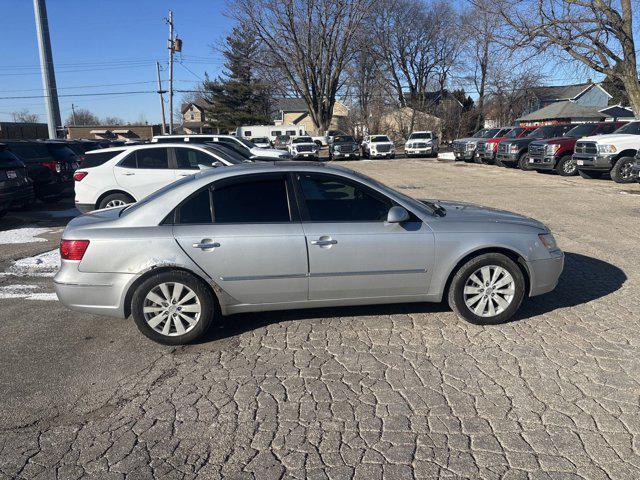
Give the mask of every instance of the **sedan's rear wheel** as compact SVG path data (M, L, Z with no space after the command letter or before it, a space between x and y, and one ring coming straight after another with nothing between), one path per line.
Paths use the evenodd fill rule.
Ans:
M451 308L462 318L472 323L479 324L498 324L510 320L518 309L524 297L525 291L525 283L523 274L518 265L505 255L494 253L487 253L471 259L458 270L453 279L450 287L448 299Z
M176 272L164 272L153 276L143 282L135 291L132 302L132 312L134 320L139 330L147 337L159 343L173 345L188 344L206 332L215 314L215 304L212 293L204 283L192 275L181 271Z

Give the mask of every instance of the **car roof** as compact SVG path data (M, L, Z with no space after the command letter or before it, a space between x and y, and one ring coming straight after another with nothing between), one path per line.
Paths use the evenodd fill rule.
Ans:
M180 142L168 142L166 143L152 143L138 144L124 145L93 150L90 152L95 153L105 152L122 151L129 151L152 148L166 148L170 147L177 148L188 148L199 147L203 148L208 145L198 143Z

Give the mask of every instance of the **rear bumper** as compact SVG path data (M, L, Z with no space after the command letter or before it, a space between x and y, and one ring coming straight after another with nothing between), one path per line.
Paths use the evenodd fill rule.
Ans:
M54 278L54 288L61 303L71 310L120 318L125 318L125 299L126 293L137 276L133 274L113 273L85 273L78 270L79 262L63 261L61 268Z
M29 185L25 185L20 187L7 190L0 190L0 210L4 208L9 208L13 206L30 204L34 199L34 193L33 186Z
M44 196L65 195L69 195L73 194L74 188L74 180L66 180L64 181L55 181L47 183L35 183L34 187L36 195L41 197Z
M551 253L552 258L527 262L530 276L530 295L531 297L550 292L557 286L559 278L564 268L564 252L557 250Z

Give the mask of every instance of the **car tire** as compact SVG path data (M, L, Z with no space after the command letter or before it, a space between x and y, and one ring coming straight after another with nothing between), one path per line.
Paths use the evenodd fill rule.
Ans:
M565 155L558 160L554 168L555 168L556 173L562 176L574 176L578 175L577 163L572 159L572 155Z
M527 153L523 153L518 159L517 166L520 170L527 171L532 170L529 166L529 156Z
M612 179L617 183L621 183L623 184L630 183L634 183L638 181L638 176L634 173L633 168L635 161L634 157L621 157L615 164L612 169L610 174Z
M578 174L584 179L599 179L603 176L604 172L598 171L594 171L578 170Z
M507 322L512 318L522 303L525 294L526 284L522 271L518 265L508 257L499 253L486 253L471 259L461 266L455 274L451 282L448 294L448 302L453 311L461 318L471 323L482 325L492 325ZM487 287L486 282L491 282L496 270L499 275L493 281L498 287L497 291L493 290L492 282ZM478 280L486 281L484 285L479 286ZM490 314L493 307L494 314ZM483 294L488 291L488 295Z
M128 195L123 193L115 193L106 196L98 203L97 209L101 209L122 206L135 202L135 199Z
M208 329L214 318L219 315L215 299L209 287L202 281L193 275L183 271L165 271L152 276L141 283L136 289L132 297L131 310L134 321L140 332L155 342L167 345L181 345L190 343L203 335ZM178 310L188 307L191 311ZM189 320L194 321L193 325L189 325ZM181 328L185 333L178 333ZM172 299L175 294L178 300Z

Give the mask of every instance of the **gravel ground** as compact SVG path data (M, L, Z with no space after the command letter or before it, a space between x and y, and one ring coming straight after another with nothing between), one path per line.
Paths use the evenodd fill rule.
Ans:
M640 477L640 254L640 185L622 186L606 180L587 180L460 163L401 159L343 163L416 197L462 200L510 210L535 217L550 226L567 255L565 271L555 292L526 301L515 322L484 328L459 321L444 305L417 304L265 313L228 317L198 345L175 348L157 346L138 333L132 322L69 312L45 294L52 293L50 255L14 264L17 259L54 250L72 205L60 205L55 213L28 212L1 220L0 238L45 239L0 246L0 292L17 294L0 300L0 478L284 478L559 478L628 479Z

